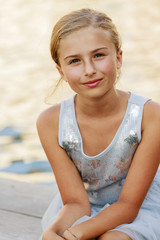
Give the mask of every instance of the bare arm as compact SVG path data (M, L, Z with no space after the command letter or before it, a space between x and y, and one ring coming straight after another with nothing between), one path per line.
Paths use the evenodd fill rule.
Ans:
M65 150L60 147L58 143L58 128L59 110L59 106L56 106L49 109L41 114L37 122L37 127L39 135L41 142L46 154L54 173L61 195L64 206L57 217L53 224L49 228L45 234L45 237L43 238L48 240L53 239L53 233L61 236L65 230L73 224L76 220L85 215L90 215L90 206L87 194L80 176L75 166L71 160L68 156Z
M152 103L147 103L145 107L144 116L142 124L142 139L136 152L125 182L118 201L105 209L96 216L89 220L71 228L71 231L80 239L92 239L97 237L101 235L109 230L113 229L118 226L125 223L129 223L133 221L137 215L143 201L147 193L155 175L159 165L160 157L160 105ZM64 231L64 236L70 240L74 239L72 235L67 231Z

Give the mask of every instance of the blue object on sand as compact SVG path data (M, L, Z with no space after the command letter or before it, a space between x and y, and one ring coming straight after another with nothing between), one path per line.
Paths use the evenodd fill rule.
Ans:
M19 139L19 141L22 137L22 134L16 127L12 126L8 126L4 127L4 128L0 130L0 136L9 136L13 138L14 139Z
M10 166L5 168L0 169L0 172L8 172L20 174L24 174L38 172L52 172L52 170L49 163L46 161L34 161L30 163L25 163L23 162L25 161L22 160L18 161L12 162Z

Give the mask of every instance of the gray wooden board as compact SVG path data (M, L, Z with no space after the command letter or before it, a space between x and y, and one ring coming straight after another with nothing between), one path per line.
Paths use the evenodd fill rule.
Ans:
M0 210L0 240L38 240L41 234L42 229L41 228L41 218L34 217L26 215L20 214L13 212L6 211Z
M53 197L57 191L57 189L56 185L50 186L48 186L40 184L35 184L23 182L12 180L4 179L0 178L0 209L4 209L14 211L21 213L28 214L33 216L42 217L42 214L43 216L45 210L53 198Z
M41 219L44 213L57 191L56 185L48 186L43 185L39 184L35 184L6 179L0 178L0 240L38 240L40 236L41 232Z

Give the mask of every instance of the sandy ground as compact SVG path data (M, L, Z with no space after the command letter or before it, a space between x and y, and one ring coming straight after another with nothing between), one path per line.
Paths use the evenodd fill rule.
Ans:
M70 11L84 7L91 7L106 12L114 21L122 37L123 43L124 59L121 79L119 83L119 88L137 93L151 98L156 101L160 102L160 63L159 59L160 53L160 49L159 45L160 39L160 0L106 0L62 0L58 1L52 0L14 0L6 1L0 0L0 70L0 110L1 114L0 123L0 160L0 168L8 167L12 162L22 160L25 162L30 162L38 160L47 160L40 146L39 140L36 131L35 124L37 117L42 110L48 107L44 100L50 90L55 84L59 76L51 59L49 51L49 44L52 28L55 23L61 16ZM0 176L33 182L42 182L54 180L52 173L38 172L27 174L14 174L1 172ZM51 99L49 99L50 103L54 104L71 95L73 93L63 85Z

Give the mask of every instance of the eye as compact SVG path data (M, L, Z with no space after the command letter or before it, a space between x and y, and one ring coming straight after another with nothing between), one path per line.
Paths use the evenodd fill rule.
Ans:
M102 53L96 53L94 57L97 58L103 57L105 55Z
M75 58L76 59L72 59L69 63L70 64L78 63L80 60Z

